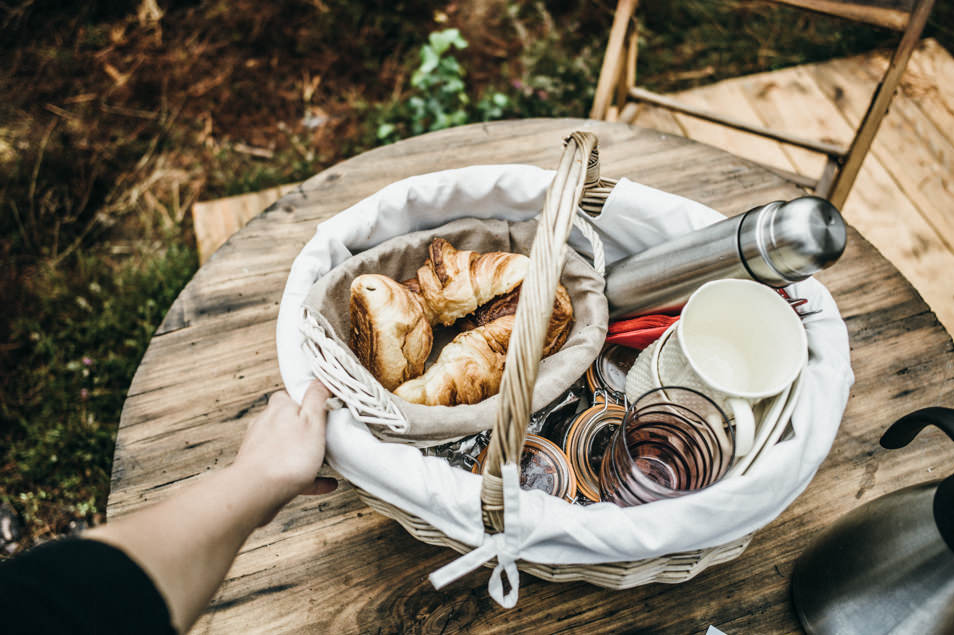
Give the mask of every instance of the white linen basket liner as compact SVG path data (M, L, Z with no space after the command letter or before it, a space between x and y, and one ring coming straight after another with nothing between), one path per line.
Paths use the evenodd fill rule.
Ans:
M789 424L794 432L783 441L762 447L746 470L692 495L627 509L604 503L580 507L537 491L519 490L514 463L502 464L504 533L487 533L481 499L482 477L453 467L441 458L427 457L411 445L382 442L346 408L332 410L328 415L327 456L330 465L354 485L367 505L397 520L417 539L471 553L431 576L437 587L483 564L497 563L490 581L490 595L504 606L514 606L517 593L516 567L550 581L584 580L609 588L626 588L650 582L681 582L710 565L739 556L753 533L773 520L804 490L832 446L853 382L847 332L831 294L812 278L787 288L791 294L808 299L807 308L822 311L805 319L810 358L776 426ZM555 173L526 165L490 165L464 168L417 176L396 182L322 223L292 265L280 307L276 337L281 375L290 394L298 403L315 374L316 359L301 328L302 302L315 281L350 256L396 235L435 227L461 216L523 221L539 214ZM723 218L721 214L697 202L623 179L606 195L600 216L586 220L602 240L607 264ZM591 256L587 240L575 229L568 243L579 252ZM506 573L512 589L504 595L500 577ZM593 203L584 196L583 208L593 210Z

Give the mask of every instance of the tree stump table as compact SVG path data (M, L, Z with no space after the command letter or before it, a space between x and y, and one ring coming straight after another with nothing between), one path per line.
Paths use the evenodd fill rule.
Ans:
M439 592L431 588L426 575L458 556L455 552L415 541L395 522L369 511L346 483L330 496L297 498L246 542L212 603L193 632L550 632L563 631L703 633L710 623L729 633L783 633L800 631L788 594L793 561L820 530L854 507L899 487L940 477L951 470L950 443L940 443L941 433L929 428L903 451L882 451L877 441L887 425L909 411L929 405L954 405L954 344L912 286L860 235L850 228L848 246L840 262L819 276L832 292L848 325L856 382L835 444L809 488L776 520L758 532L742 556L678 585L655 584L614 592L583 583L554 584L522 574L519 605L508 612L495 604L485 591L490 570L480 569ZM699 201L730 216L773 200L794 198L804 193L771 172L709 146L643 128L574 119L539 119L474 125L429 134L370 151L325 170L277 202L230 239L197 273L175 302L150 343L127 394L117 438L107 515L113 519L158 501L232 460L250 420L261 412L269 394L282 388L275 351L275 320L291 262L322 221L394 181L417 174L475 164L525 163L553 169L560 157L562 138L576 129L597 133L604 176L630 179Z

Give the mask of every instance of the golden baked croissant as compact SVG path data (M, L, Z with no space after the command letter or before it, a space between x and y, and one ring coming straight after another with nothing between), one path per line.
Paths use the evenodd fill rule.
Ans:
M417 272L417 284L432 324L439 323L448 326L498 296L508 293L522 283L529 266L529 258L523 255L497 251L481 254L469 250L458 251L447 241L439 237L433 239L428 248L428 259Z
M355 278L351 285L350 309L351 319L350 346L360 361L381 383L387 390L392 390L410 378L422 375L433 344L433 333L419 296L389 277L376 274L364 274Z
M544 344L543 357L548 356L558 351L566 341L573 325L573 309L570 297L565 287L560 283L557 288L555 298ZM521 285L509 293L499 297L480 307L471 315L464 318L458 323L462 329L474 328L486 324L503 316L514 314L520 297Z
M503 372L509 340L513 327L514 315L507 315L459 334L444 347L434 364L421 376L403 383L394 390L395 394L408 402L429 405L447 405L474 404L497 393Z

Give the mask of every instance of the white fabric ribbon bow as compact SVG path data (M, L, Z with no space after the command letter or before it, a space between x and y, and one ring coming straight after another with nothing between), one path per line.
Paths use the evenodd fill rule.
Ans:
M520 545L519 506L519 470L515 464L507 463L500 467L503 484L504 516L504 533L484 534L482 544L477 548L430 574L429 579L434 587L438 590L474 570L496 556L498 562L491 575L488 585L488 591L491 597L504 608L511 608L515 606L518 598L519 574L516 564L519 554ZM502 576L505 572L511 590L504 595Z

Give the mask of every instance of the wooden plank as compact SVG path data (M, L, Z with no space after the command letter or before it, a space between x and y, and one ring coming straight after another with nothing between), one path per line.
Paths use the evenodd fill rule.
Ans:
M954 330L954 293L946 282L944 272L954 270L954 255L931 227L921 219L915 207L895 185L892 178L876 158L869 158L849 199L843 208L844 216L883 252L918 288L946 326ZM739 100L743 93L758 111L766 125L800 131L813 136L841 141L850 138L859 117L848 121L833 101L816 85L810 67L797 67L773 73L725 81L714 86L733 86L737 93L727 92L719 107L747 102ZM794 148L784 148L796 163L799 173L810 174L820 170L824 159L818 155ZM756 158L739 141L740 133L726 133L724 138L714 142L736 154ZM870 88L870 81L838 89L862 96ZM688 92L700 99L713 99L712 86ZM861 64L856 58L852 63Z
M519 608L507 611L495 605L486 594L487 570L478 571L438 592L430 587L425 576L457 555L413 540L398 525L363 508L348 485L322 498L299 497L250 538L194 632L464 632L525 633L564 631L702 633L710 623L727 632L798 632L787 583L797 554L835 517L884 492L936 476L950 462L950 447L929 431L903 452L881 451L876 444L882 428L894 418L924 404L954 404L954 345L909 284L855 230L849 230L848 249L840 262L821 276L836 298L849 328L856 378L841 434L808 490L774 522L757 533L749 549L737 560L705 571L683 585L648 585L614 593L586 584L551 584L522 575ZM433 170L482 163L528 163L552 168L560 154L560 139L576 128L598 133L605 175L622 176L690 197L731 214L770 200L797 196L799 191L778 177L714 148L639 127L580 120L530 120L469 126L422 136L367 153L321 172L239 232L199 272L179 297L138 369L121 417L109 510L111 519L166 497L205 472L232 459L248 421L264 408L264 396L280 383L272 337L283 280L295 254L313 233L315 223L400 178Z
M204 263L209 257L237 231L244 227L246 223L284 195L296 188L299 184L287 184L255 192L198 203L193 206L193 219L200 264Z
M924 218L950 247L954 236L954 221L950 213L954 199L954 188L951 169L954 147L931 121L921 113L916 103L901 94L888 117L884 121L877 142L871 151L885 165L898 187L914 204ZM817 67L818 84L836 99L846 114L854 119L865 105L855 88L861 79L870 80L871 76L862 66L841 61L834 61Z
M778 3L786 4L822 13L828 14L898 30L904 30L908 20L908 15L916 0L872 0L865 2L838 0L773 0Z
M635 125L641 126L658 130L662 132L675 135L689 138L690 136L685 129L676 119L674 114L670 111L647 104L636 104L637 110L634 118L631 123Z
M841 122L836 110L819 108L827 102L825 97L798 66L767 74L762 74L749 81L741 82L741 92L750 105L768 126L790 131L797 130L806 135L815 136L837 145L845 145L851 140L852 130L842 125L834 129L826 120L833 115ZM796 173L817 177L821 176L826 160L824 156L795 147L784 149L795 167Z
M701 119L715 122L741 130L752 133L825 154L840 156L845 153L845 148L841 146L817 141L802 135L775 130L758 125L749 123L735 116L729 116L706 109L695 107L668 96L659 94L637 87L632 87L629 92L633 98Z
M847 220L855 226L911 280L949 329L954 329L954 293L945 282L944 272L954 270L954 254L932 226L925 221L877 156L869 155L842 210ZM816 84L816 78L826 73L817 66L803 66L788 69L744 83L746 93L769 125L801 130L808 134L840 141L850 137L860 118L865 99L870 97L871 81L853 81L851 85L826 83L824 88ZM790 149L801 173L819 170L824 158L796 149ZM856 100L852 117L843 111L845 97L836 102L837 95L850 95ZM842 66L860 68L865 58L852 58L837 63ZM875 142L881 153L892 153L885 144L891 142L880 139Z
M733 154L787 171L798 172L797 167L789 155L790 150L796 149L767 138L731 129L721 125L686 116L676 115L681 126L687 131L690 138L719 147ZM751 124L764 126L765 122L745 97L745 88L749 83L771 81L761 75L748 78L724 81L680 93L679 98L698 107L733 113L736 117ZM813 176L809 172L804 175Z
M939 233L936 226L928 222L922 210L908 193L918 184L907 182L905 156L917 149L910 137L897 136L893 122L900 114L892 112L887 117L844 207L845 214L913 283L950 332L954 332L954 292L948 282L950 271L954 270L951 246L952 233ZM812 67L813 79L850 125L857 125L871 94L873 80L859 71L866 57L832 61ZM895 101L896 107L906 96L900 95ZM950 193L945 197L951 201Z
M912 56L901 82L901 91L904 96L915 101L919 107L932 122L937 130L949 141L954 143L954 90L954 57L933 38L924 39Z
M954 270L954 254L940 239L934 230L923 220L910 200L898 189L890 175L875 155L870 153L843 208L845 218L879 249L916 288L949 332L954 334L954 289L949 282L950 272Z
M679 99L700 107L734 112L737 117L768 126L797 130L807 135L847 142L859 122L876 82L858 68L870 62L881 73L888 62L881 54L874 54L874 61L864 62L865 56L814 66L807 66L734 79L680 93ZM909 138L902 144L899 138L876 139L872 157L865 163L843 211L847 219L862 231L916 286L948 329L954 331L954 298L945 273L954 265L950 247L954 233L926 222L895 180L911 178L888 171L879 157L887 157L910 171L912 162L896 159L897 145L912 145ZM675 115L677 126L665 119L653 118L645 104L634 123L659 128L722 148L739 156L808 174L818 174L825 160L817 154L790 147L690 117ZM934 149L947 142L947 134L954 134L954 59L935 43L929 41L913 55L911 64L921 75L908 81L902 98L933 115L929 118L936 130L925 143ZM855 67L856 71L846 71L835 81L825 70L829 65ZM950 195L935 193L934 198L951 210ZM935 152L936 166L948 161L944 152ZM941 168L937 171L951 178L954 170ZM950 75L939 75L938 69L947 70ZM904 103L895 109L906 110ZM945 183L939 174L937 182Z
M946 117L941 117L941 107L934 107L934 111L942 120L936 123L925 114L924 104L934 101L935 92L910 95L900 90L889 116L883 123L879 139L884 144L879 149L879 155L893 158L892 171L904 191L919 208L927 220L954 250L954 143L949 137L954 120L954 113L948 112ZM879 75L882 57L866 57L860 68L870 77ZM954 80L954 76L934 78L938 85Z

